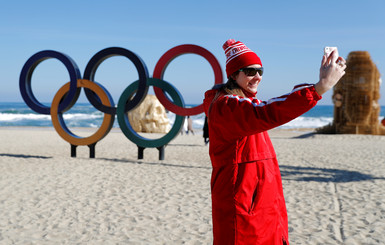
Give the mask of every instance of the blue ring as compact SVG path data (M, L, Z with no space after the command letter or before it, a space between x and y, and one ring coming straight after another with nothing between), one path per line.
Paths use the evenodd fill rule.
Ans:
M19 86L22 97L26 104L33 110L38 113L48 115L50 114L50 108L40 103L36 98L33 93L31 86L31 82L32 74L36 67L44 60L52 58L56 58L64 64L66 68L69 73L70 79L70 87L69 91L67 95L59 105L59 113L67 110L75 103L79 96L81 89L77 87L77 80L81 78L81 74L78 67L74 61L68 56L62 53L56 51L50 50L45 50L37 53L30 57L24 65L21 72L19 80Z
M83 78L87 80L94 81L96 71L100 64L105 60L111 57L116 56L123 56L127 58L132 61L136 68L138 72L139 78L139 82L138 89L133 99L128 102L125 107L125 112L133 109L137 106L143 101L146 96L148 91L147 78L149 77L147 68L145 64L141 58L137 55L131 51L123 48L115 47L111 47L102 50L97 53L91 58L86 67ZM117 111L117 107L109 107L102 104L97 96L89 89L85 89L86 96L91 104L97 109L105 113L116 115Z

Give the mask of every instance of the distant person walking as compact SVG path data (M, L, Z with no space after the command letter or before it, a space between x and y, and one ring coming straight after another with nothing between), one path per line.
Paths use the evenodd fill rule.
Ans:
M188 134L191 130L191 132L194 136L193 124L192 120L189 115L188 117L187 115L187 130L186 134Z
M203 129L203 132L204 142L206 146L209 142L209 131L207 117L206 115L205 117Z
M180 134L184 135L182 134L186 133L187 135L188 131L188 125L187 127L188 123L187 118L185 117L182 128L180 131Z

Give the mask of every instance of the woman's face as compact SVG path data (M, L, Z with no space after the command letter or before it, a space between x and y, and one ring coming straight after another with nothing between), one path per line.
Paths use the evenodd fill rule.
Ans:
M248 75L246 71L242 71L242 68L241 71L236 75L233 78L242 89L250 93L255 94L257 91L258 86L262 79L262 75L258 74L260 73L258 72L254 75ZM245 67L246 68L261 68L261 65L257 64L255 64Z

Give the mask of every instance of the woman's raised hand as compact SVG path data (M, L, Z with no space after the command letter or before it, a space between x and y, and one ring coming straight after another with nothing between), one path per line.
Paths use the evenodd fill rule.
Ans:
M332 88L340 79L345 73L346 66L346 62L344 58L340 57L338 57L338 53L335 49L329 56L323 55L320 70L319 82L315 84L315 88L317 93L320 95L324 94L326 92Z

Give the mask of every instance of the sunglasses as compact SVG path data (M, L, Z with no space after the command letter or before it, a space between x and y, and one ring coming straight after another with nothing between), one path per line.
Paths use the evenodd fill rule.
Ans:
M257 73L257 71L260 76L264 75L263 74L264 69L263 67L257 68L251 67L247 67L249 68L243 68L238 71L242 71L244 72L246 76L255 76Z

